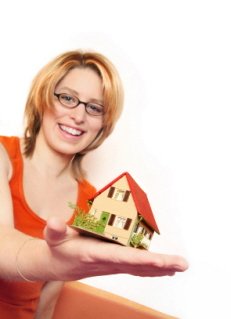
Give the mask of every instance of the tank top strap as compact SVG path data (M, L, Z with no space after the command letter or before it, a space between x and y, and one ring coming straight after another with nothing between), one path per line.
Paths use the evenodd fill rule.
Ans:
M10 159L14 160L17 159L20 154L19 149L19 138L15 136L0 136L0 142L5 148L8 154Z

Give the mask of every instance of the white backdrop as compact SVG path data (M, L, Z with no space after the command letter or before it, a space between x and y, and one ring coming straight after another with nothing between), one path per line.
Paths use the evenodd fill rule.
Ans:
M153 239L151 250L165 253L182 254L189 260L190 268L186 273L167 278L143 278L120 275L85 279L86 283L111 291L156 309L185 319L214 318L229 318L231 314L229 293L231 264L229 244L230 219L231 207L230 201L231 167L230 138L231 134L230 121L231 54L230 37L231 27L229 1L197 1L107 0L89 1L67 0L9 1L5 4L1 3L0 36L1 40L0 63L0 135L21 134L24 105L32 78L43 65L56 55L69 49L88 48L100 51L109 57L119 69L125 88L125 110L113 134L100 149L90 154L85 161L85 167L88 171L88 177L99 189L123 171L128 171L148 194L161 234Z

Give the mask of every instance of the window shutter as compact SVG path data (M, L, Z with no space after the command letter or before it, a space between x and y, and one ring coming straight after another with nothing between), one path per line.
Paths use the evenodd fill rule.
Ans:
M123 201L127 202L130 194L130 191L126 191L124 197Z
M124 228L126 230L128 230L131 224L132 220L133 219L127 218Z
M108 195L109 198L112 198L113 194L115 190L115 187L111 187L109 190Z
M108 225L112 226L114 222L116 215L115 214L111 214L108 224Z

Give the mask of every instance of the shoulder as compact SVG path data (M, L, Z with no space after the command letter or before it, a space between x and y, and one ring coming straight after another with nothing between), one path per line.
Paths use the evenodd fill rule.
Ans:
M12 168L10 160L7 152L3 145L0 142L0 176L4 176L3 175L7 176L7 177L9 181L12 173Z
M18 150L19 142L19 137L13 136L0 136L0 144L2 144L11 157L11 153L12 155Z
M11 158L16 149L16 147L15 147L19 140L17 137L14 137L0 136L0 173L1 175L6 174L8 178L8 180L10 180L12 173L12 169Z

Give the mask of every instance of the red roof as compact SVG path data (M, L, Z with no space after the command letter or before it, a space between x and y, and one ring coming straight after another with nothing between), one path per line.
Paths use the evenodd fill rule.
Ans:
M132 196L136 207L137 211L144 219L158 234L160 233L153 214L149 201L146 194L131 176L128 172L124 172L96 193L93 198L89 199L92 200L103 192L110 187L117 181L123 177L124 176L126 176L127 181L129 185Z

